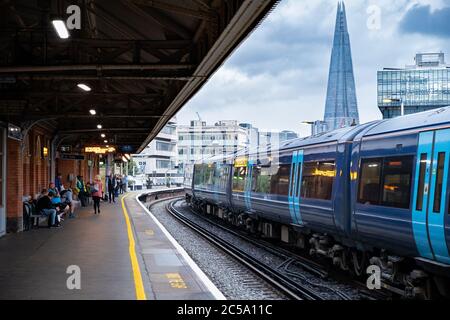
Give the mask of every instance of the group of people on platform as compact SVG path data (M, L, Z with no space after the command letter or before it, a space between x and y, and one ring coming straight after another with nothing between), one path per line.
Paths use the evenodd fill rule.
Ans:
M77 176L75 183L75 187L72 188L72 184L63 183L61 175L59 173L54 183L50 182L48 188L42 190L35 201L36 209L39 213L48 217L48 226L51 228L61 227L61 223L68 214L68 218L75 218L74 210L78 203L81 207L85 207L89 204L89 200L92 196L94 210L94 214L100 214L100 204L101 200L107 201L115 203L115 198L127 191L127 176L115 175L106 177L108 196L105 194L102 181L101 176L97 175L92 183L89 182L85 183L82 176Z

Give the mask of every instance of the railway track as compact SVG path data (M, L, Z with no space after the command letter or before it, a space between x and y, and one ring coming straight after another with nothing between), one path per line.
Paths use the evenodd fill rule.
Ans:
M255 246L268 251L272 254L285 258L285 262L278 266L271 266L261 261L229 241L225 240L206 228L195 222L178 209L174 205L182 199L178 199L170 202L167 206L167 211L176 219L197 233L247 267L264 280L291 299L300 300L324 300L323 295L319 291L294 279L298 279L307 280L303 275L297 272L289 270L289 266L294 263L298 263L304 268L308 268L309 271L317 276L322 277L326 276L326 272L317 265L317 269L303 260L292 257L288 258L286 252L282 249L278 250L272 246L267 246L253 239L247 238L218 224L216 226L230 232L246 241L251 241ZM332 290L341 299L347 300L350 299L346 294ZM312 286L318 287L317 283ZM212 223L208 218L208 222Z

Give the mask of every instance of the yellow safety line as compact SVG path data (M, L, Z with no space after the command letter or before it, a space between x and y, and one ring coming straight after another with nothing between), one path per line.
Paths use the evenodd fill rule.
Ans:
M121 200L123 212L125 219L127 227L128 236L129 242L129 252L133 273L136 295L136 300L146 300L146 296L142 278L140 269L136 254L135 247L135 241L132 230L130 221L129 216L124 203L124 199L129 195L123 196Z

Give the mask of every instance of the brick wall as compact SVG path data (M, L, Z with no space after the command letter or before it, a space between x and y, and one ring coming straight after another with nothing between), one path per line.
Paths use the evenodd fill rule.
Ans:
M7 198L7 205L6 209L7 215L7 232L17 232L23 230L23 207L22 203L23 189L23 163L21 145L19 141L8 139L7 142L7 174L6 178Z

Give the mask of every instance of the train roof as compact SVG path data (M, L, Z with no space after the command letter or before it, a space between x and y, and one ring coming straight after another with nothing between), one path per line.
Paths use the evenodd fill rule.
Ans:
M442 107L444 108L435 109L418 113L407 115L400 117L389 119L381 121L376 125L369 129L363 136L370 136L407 130L413 129L417 129L434 126L437 126L445 124L450 125L450 107Z
M280 145L280 149L285 149L296 148L311 145L327 143L332 142L340 142L351 141L358 133L380 121L374 121L360 125L341 128L336 130L315 135L302 138L293 139L285 142Z

